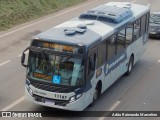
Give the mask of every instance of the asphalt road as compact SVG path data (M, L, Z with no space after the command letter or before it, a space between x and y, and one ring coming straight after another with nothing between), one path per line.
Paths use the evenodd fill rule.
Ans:
M25 68L22 67L20 63L20 56L23 50L29 45L31 38L35 35L74 17L79 15L81 13L98 5L103 4L109 1L117 1L115 0L88 0L87 2L74 6L50 15L44 17L15 27L9 30L4 32L0 32L0 84L0 110L31 111L40 111L38 110L47 111L45 110L53 111L53 115L55 110L55 109L40 106L36 105L24 100L24 90L25 72ZM160 41L151 39L148 43L148 47L145 53L139 61L135 66L131 75L127 77L123 76L104 93L93 107L88 107L85 111L106 111L110 110L117 111L160 111L160 97L158 93L160 92L160 73L159 75L160 67ZM138 3L147 5L149 2L151 6L151 11L155 11L160 10L159 6L160 2L159 0L142 0L136 2ZM98 120L109 119L113 120L117 118L104 118L71 118L74 119L87 119ZM120 120L134 120L145 119L145 118L118 118ZM146 118L147 120L156 120L160 119L160 118ZM59 118L47 118L50 119L67 119L66 118Z

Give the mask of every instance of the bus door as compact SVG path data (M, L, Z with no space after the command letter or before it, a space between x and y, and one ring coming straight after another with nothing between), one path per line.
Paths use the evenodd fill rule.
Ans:
M86 83L85 92L86 90L85 96L86 94L85 99L85 106L88 106L90 102L91 104L93 97L93 91L94 85L96 78L95 71L96 61L97 47L94 47L92 48L88 51L87 64L86 70L87 68L86 79Z

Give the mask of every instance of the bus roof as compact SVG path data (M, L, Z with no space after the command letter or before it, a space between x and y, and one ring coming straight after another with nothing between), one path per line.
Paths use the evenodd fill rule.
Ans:
M62 43L67 44L75 45L79 45L89 46L101 40L103 40L103 38L106 38L111 35L121 26L135 20L137 18L138 18L149 11L149 6L147 6L136 4L130 4L127 2L111 2L104 5L99 6L96 8L82 14L80 15L91 15L92 19L87 18L83 17L77 17L69 21L63 23L55 27L36 36L35 37L35 38L46 41ZM98 20L99 16L103 16L101 17L106 18L108 19ZM109 19L113 20L111 22L106 20L111 20ZM106 10L110 8L110 11Z

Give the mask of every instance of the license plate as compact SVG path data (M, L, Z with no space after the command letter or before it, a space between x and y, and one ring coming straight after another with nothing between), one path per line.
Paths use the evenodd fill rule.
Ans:
M45 99L40 97L35 97L35 101L44 103L45 101Z
M156 34L156 32L150 32L150 34Z
M47 100L46 98L45 103L47 104L54 105L55 103L55 102L51 100Z

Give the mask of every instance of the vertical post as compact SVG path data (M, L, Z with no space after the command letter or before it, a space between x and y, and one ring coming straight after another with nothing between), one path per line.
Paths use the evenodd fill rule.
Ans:
M131 9L132 0L129 0L129 5Z

